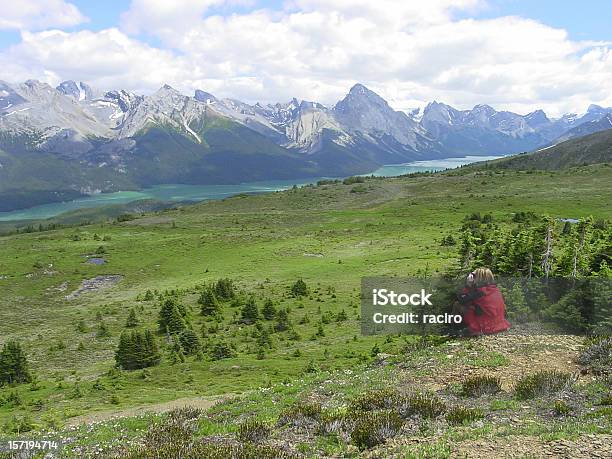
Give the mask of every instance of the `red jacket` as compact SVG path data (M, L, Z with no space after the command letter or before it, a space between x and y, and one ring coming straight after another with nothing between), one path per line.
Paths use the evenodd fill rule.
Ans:
M511 324L505 319L505 305L503 297L501 293L495 284L491 284L473 289L465 288L462 293L461 297L465 298L464 303L467 307L463 317L464 324L472 335L493 334L509 329Z

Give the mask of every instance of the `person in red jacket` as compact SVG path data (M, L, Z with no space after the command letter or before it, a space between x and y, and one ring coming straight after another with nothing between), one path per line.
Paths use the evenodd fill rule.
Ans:
M501 332L510 328L510 324L505 317L505 305L503 297L496 285L493 273L487 268L479 268L468 275L466 286L459 295L458 298L463 314L463 324L466 328L467 334L472 335L492 334Z

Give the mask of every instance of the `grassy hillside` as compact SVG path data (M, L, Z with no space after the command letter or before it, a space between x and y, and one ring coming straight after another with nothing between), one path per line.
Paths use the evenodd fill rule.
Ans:
M612 129L603 131L575 139L572 139L550 147L530 153L525 153L489 162L483 167L526 170L530 169L555 170L591 164L612 163Z
M405 353L410 339L360 336L358 316L360 277L374 275L409 275L440 272L456 264L457 247L440 245L442 237L458 232L467 213L490 213L501 226L510 225L516 212L532 212L562 218L610 219L612 169L602 164L552 172L501 170L425 174L389 179L370 179L360 184L338 183L255 196L243 196L150 214L133 220L0 237L0 338L0 344L14 338L22 342L38 380L35 384L0 388L0 424L7 435L15 435L15 426L56 428L77 416L95 420L95 413L117 412L142 405L244 392L251 402L219 406L212 418L199 417L200 434L231 434L236 425L252 415L271 420L294 401L308 396L326 404L325 393L338 393L337 401L345 401L370 387L384 387L390 374L374 365L373 349L400 357L389 367L400 387L409 380L434 390L443 390L443 386L425 384L439 364L448 369L448 383L456 383L470 369L507 367L513 360L491 346L480 351L465 343L456 348L441 347L412 356ZM113 369L116 345L132 308L142 328L157 329L157 317L164 292L177 298L187 311L186 318L207 350L226 343L232 356L217 361L208 353L177 359L163 334L157 335L163 350L162 364L145 370L123 371ZM275 328L276 320L261 320L262 327L240 323L241 308L225 301L219 318L202 317L198 300L203 285L223 278L233 279L242 298L254 297L260 309L269 298L277 309L287 308L292 330L269 332L269 343L261 344L262 329ZM588 433L609 431L609 425L598 419L560 427L563 432ZM86 444L109 440L116 429L100 426L94 435L87 429L77 436ZM152 420L136 418L121 424L127 439L137 435ZM488 420L474 430L451 433L468 439L489 435L494 419ZM556 424L538 424L531 431L527 423L513 433L523 435L558 432ZM507 416L521 416L514 397L488 400L491 406L510 406ZM323 442L308 454L326 454L328 436L296 439L295 444ZM93 290L74 296L84 280L111 275ZM294 297L290 287L302 278L310 290L306 296ZM442 452L450 440L439 437L431 443ZM534 343L534 349L555 349L555 343ZM427 435L436 437L436 425L421 427ZM450 354L460 358L463 366L448 365ZM269 400L267 391L248 392L268 386L275 397ZM104 259L105 265L87 263L91 257ZM600 387L587 388L599 396ZM341 442L328 446L336 452ZM530 405L537 419L538 407ZM348 377L352 371L364 376Z

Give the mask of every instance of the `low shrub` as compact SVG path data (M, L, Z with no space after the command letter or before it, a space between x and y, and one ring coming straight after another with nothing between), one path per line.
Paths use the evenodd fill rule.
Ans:
M488 394L494 394L501 391L501 383L498 377L484 375L475 376L465 379L462 384L462 393L464 396L477 397Z
M334 434L339 433L347 424L347 419L345 413L339 410L334 410L332 411L326 411L322 412L319 418L318 425L318 432L323 435Z
M184 407L175 409L169 412L168 413L168 418L173 420L177 422L181 422L194 420L200 418L204 413L201 409L194 407L186 406Z
M156 449L146 446L141 446L134 448L128 452L115 457L123 459L199 459L203 458L210 459L296 459L299 457L279 447L273 446L256 445L251 443L237 444L210 442L202 441L195 443L176 443L166 444Z
M596 374L612 374L612 338L610 337L598 341L586 348L579 357L578 363L592 372Z
M351 442L361 449L371 448L386 441L389 438L396 436L400 431L404 422L396 412L389 410L383 411L364 412L362 416L358 419L351 434Z
M361 176L352 176L344 179L342 183L345 185L350 185L358 183L364 183L365 181L365 177Z
M572 411L571 408L565 401L561 400L556 400L554 404L553 410L556 415L559 416L563 416L568 414Z
M256 419L252 419L246 421L239 425L237 435L238 439L244 442L258 443L268 438L271 432L271 427L265 422Z
M393 389L381 389L377 390L370 390L361 394L351 401L349 405L349 410L354 411L370 411L384 409L390 409L396 406L399 395L397 391Z
M522 377L517 383L515 387L515 392L518 398L523 399L528 399L553 394L558 392L569 386L573 381L572 375L567 373L560 372L556 370L550 371L540 371L536 373Z
M612 394L607 394L601 398L597 404L601 406L608 406L612 405Z
M152 425L144 436L144 443L150 448L161 448L165 445L174 444L183 444L190 441L195 431L195 426L179 420L169 418L163 421Z
M316 422L320 419L322 412L321 406L319 404L309 403L298 403L283 411L279 417L278 424L280 426L287 425L291 425L295 427L301 427Z
M399 414L404 418L417 415L424 418L435 418L446 412L446 405L442 400L433 394L421 393L418 393L407 396L401 397L398 401L397 405Z
M484 417L482 410L478 409L461 406L457 406L450 408L446 415L446 419L449 424L456 425L465 425Z
M364 193L368 191L367 187L363 185L356 185L349 191L352 193Z

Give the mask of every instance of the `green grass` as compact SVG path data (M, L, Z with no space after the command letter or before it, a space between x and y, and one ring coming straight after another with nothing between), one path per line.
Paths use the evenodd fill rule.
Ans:
M149 215L127 223L109 223L0 237L0 311L0 341L19 339L24 345L41 386L33 391L27 386L0 389L0 396L17 389L24 403L19 407L0 407L0 426L14 415L29 414L43 427L49 418L64 420L73 416L189 397L249 392L265 386L286 387L282 405L299 397L299 387L281 385L310 376L303 373L311 360L325 372L357 368L369 359L374 343L385 353L397 354L407 344L403 338L363 337L359 335L358 309L360 277L375 275L411 275L422 271L439 272L455 265L456 247L441 247L440 238L460 228L463 217L471 212L492 213L497 222L508 225L515 211L530 211L561 217L609 218L611 168L594 166L577 170L545 173L502 172L461 172L367 181L367 192L351 193L352 185L334 184L250 197L237 197ZM185 363L171 365L165 354L161 365L150 369L145 379L142 371L109 373L114 364L114 350L130 309L134 308L144 325L154 329L159 303L139 300L145 291L177 290L190 315L192 326L198 333L207 321L198 314L197 293L200 286L224 277L232 277L244 294L255 294L260 308L266 298L273 298L277 307L290 308L290 319L301 338L293 341L287 332L272 334L272 346L259 361L251 327L234 323L235 310L225 303L219 330L211 339L224 338L237 345L237 357L219 361L187 359ZM124 277L115 287L69 301L63 297L78 288L82 280L105 274L119 274ZM503 355L490 353L465 359L472 366L492 369L509 364ZM296 300L288 291L298 277L304 279L312 291L310 296ZM325 336L312 339L322 319L345 310L348 321L323 323ZM96 266L83 263L102 244L105 248L106 265ZM95 337L100 318L107 324L111 337ZM277 409L257 399L257 410L265 417ZM51 349L60 340L66 349ZM80 321L85 323L86 331L78 331ZM299 323L308 315L310 323ZM108 241L94 239L95 233Z

